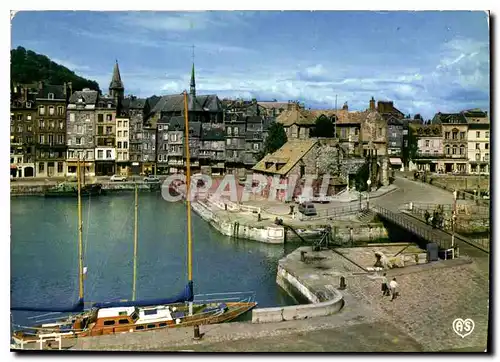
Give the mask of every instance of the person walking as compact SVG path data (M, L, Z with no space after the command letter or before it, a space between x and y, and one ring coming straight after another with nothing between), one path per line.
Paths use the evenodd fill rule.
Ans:
M383 292L383 296L387 296L391 294L390 293L388 281L386 275L386 273L384 273L382 279L382 283L381 287Z
M389 284L389 285L391 292L392 295L391 302L396 298L398 291L397 293L398 283L396 282L396 278L393 278Z

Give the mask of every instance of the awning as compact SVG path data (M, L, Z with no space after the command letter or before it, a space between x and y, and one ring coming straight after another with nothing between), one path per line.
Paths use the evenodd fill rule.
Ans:
M400 158L390 158L389 160L392 165L402 165L402 162Z

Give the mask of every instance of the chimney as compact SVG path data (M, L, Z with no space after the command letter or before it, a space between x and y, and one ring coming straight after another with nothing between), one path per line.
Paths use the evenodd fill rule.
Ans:
M369 110L371 111L375 111L375 101L373 97L372 97L369 103Z
M63 93L66 100L67 98L67 84L65 81L63 84Z
M348 104L349 103L345 102L342 108L342 110L348 111Z
M68 83L69 91L69 96L70 98L73 93L72 86L72 82L68 82L67 85Z

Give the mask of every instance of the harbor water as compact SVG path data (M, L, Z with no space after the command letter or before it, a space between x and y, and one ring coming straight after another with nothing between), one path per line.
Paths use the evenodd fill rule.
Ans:
M78 267L77 198L16 197L11 199L11 306L33 306L44 307L70 305L78 300ZM193 277L195 294L254 291L260 307L288 305L295 303L276 283L277 262L288 252L283 245L273 245L245 240L239 240L221 235L192 212L193 238ZM87 270L84 295L86 301L105 301L132 298L134 235L134 194L125 194L82 199L84 264ZM139 193L138 224L137 284L136 299L160 298L177 295L187 283L187 220L185 204L167 202L157 193ZM13 315L16 323L27 323L30 312L17 312Z

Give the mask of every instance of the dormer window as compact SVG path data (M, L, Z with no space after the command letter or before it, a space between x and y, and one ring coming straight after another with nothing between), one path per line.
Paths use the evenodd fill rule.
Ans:
M53 100L54 98L54 94L53 93L49 93L48 95L48 99Z
M26 103L26 108L31 108L31 102L29 101L27 102Z
M109 109L112 108L112 104L110 103L107 104L107 105Z
M265 168L268 169L273 165L273 162L265 162Z
M83 103L83 99L81 96L78 100L78 103Z

